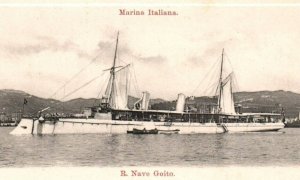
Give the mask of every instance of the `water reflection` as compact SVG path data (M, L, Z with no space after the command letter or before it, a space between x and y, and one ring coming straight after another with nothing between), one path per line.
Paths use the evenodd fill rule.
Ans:
M182 135L175 134L171 135L139 135L127 134L115 135L95 134L73 135L13 136L8 134L12 128L0 128L0 167L7 167L49 166L95 166L99 167L116 166L217 166L237 165L242 166L290 165L299 165L300 159L299 143L297 138L300 134L300 129L284 129L284 133L253 133L231 134L204 134Z

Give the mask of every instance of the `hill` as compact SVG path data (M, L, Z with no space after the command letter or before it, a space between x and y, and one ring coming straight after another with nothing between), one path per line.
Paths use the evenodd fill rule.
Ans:
M59 101L59 100L42 98L32 95L22 91L16 90L9 90L5 89L0 91L0 112L4 113L9 114L17 112L22 112L24 97L28 101L25 107L25 113L30 114L35 113L40 110L47 107L51 107L50 112L78 113L82 111L84 107L89 107L95 105L99 103L99 99L92 98L88 99L80 98L74 99L64 102ZM288 91L284 91L280 90L278 91L269 91L247 92L238 92L234 94L234 98L236 103L242 106L242 112L265 112L280 111L282 106L284 108L287 117L297 117L300 110L300 94L295 93ZM162 99L151 99L150 102L151 109L156 109L171 110L175 109L176 101L166 101ZM207 97L195 97L193 101L186 101L189 105L214 104L217 102L217 98ZM129 97L129 107L133 107L134 102L135 102L139 99L134 97Z
M300 94L295 93L288 91L284 91L280 90L278 91L268 91L246 92L240 92L234 93L235 104L241 106L241 112L275 112L280 113L283 107L287 117L297 117L300 110ZM217 97L197 97L192 101L187 100L187 103L192 106L197 107L204 104L217 104ZM158 103L152 106L153 109L159 109L170 110L175 109L176 101L170 101L168 102L164 102Z
M25 114L33 114L46 107L50 107L49 112L56 112L61 113L59 112L70 113L77 113L82 112L83 108L93 106L99 104L100 100L95 98L86 99L82 98L73 99L65 102L59 101L60 100L42 98L35 96L19 90L3 89L5 90L0 90L0 113L10 114L19 112L18 113L22 112L23 107L24 99L25 98L28 104L24 105L24 110ZM134 103L140 98L132 97L130 96L128 100L129 108L132 108ZM152 105L156 103L165 102L161 99L151 99L149 104Z

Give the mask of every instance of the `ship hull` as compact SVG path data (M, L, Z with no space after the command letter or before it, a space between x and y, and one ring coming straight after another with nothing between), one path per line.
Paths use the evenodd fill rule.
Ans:
M273 131L277 131L284 128L284 123L279 122L277 123L224 123L225 127L226 130L224 131L231 133L248 132L264 132Z
M228 133L245 132L277 131L285 127L283 123L226 123L219 125L215 123L205 123L173 122L160 122L138 121L130 121L110 120L88 119L63 118L56 121L42 121L30 119L22 119L18 125L10 134L16 135L31 134L36 134L40 135L47 134L86 134L90 133L109 134L125 134L129 132L133 131L133 129L142 129L151 130L156 129L162 132L170 132L175 131L179 134L212 134L223 133L230 132Z

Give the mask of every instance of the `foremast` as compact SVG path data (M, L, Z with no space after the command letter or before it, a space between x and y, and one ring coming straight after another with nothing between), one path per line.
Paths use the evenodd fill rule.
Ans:
M109 92L108 98L108 102L107 102L110 106L114 103L115 99L114 98L116 94L116 87L115 78L116 80L115 76L116 70L115 72L116 66L116 62L118 46L119 33L118 31L116 43L114 56L113 63L113 64L110 70L110 78L111 82L109 82L108 87L108 88L110 87L109 91L108 94Z
M105 91L105 95L102 99L102 106L106 107L106 109L128 109L127 105L128 101L128 92L129 84L128 79L129 69L130 63L125 66L116 66L117 56L119 36L119 31L117 35L117 36L115 49L113 62L112 67L108 69L110 72L109 82L108 83Z

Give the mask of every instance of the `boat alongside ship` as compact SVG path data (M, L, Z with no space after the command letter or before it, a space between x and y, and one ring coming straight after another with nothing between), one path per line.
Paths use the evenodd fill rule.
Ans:
M128 109L128 72L130 65L122 66L116 66L118 42L118 36L117 38L115 52L112 66L109 70L111 75L104 94L99 105L92 107L81 117L61 117L57 116L47 117L43 117L42 110L37 118L23 118L18 125L10 134L18 135L27 134L80 134L89 133L122 134L128 133L137 134L190 134L213 133L250 132L277 131L285 127L282 119L285 117L281 114L267 113L256 113L240 114L235 112L232 88L232 73L225 75L223 73L223 59L224 49L222 53L221 68L218 86L218 105L211 112L205 113L201 113L187 110L185 105L186 97L184 94L179 94L178 97L175 111L157 110L153 110L149 109L150 92L142 92L142 98L135 103L133 109Z

